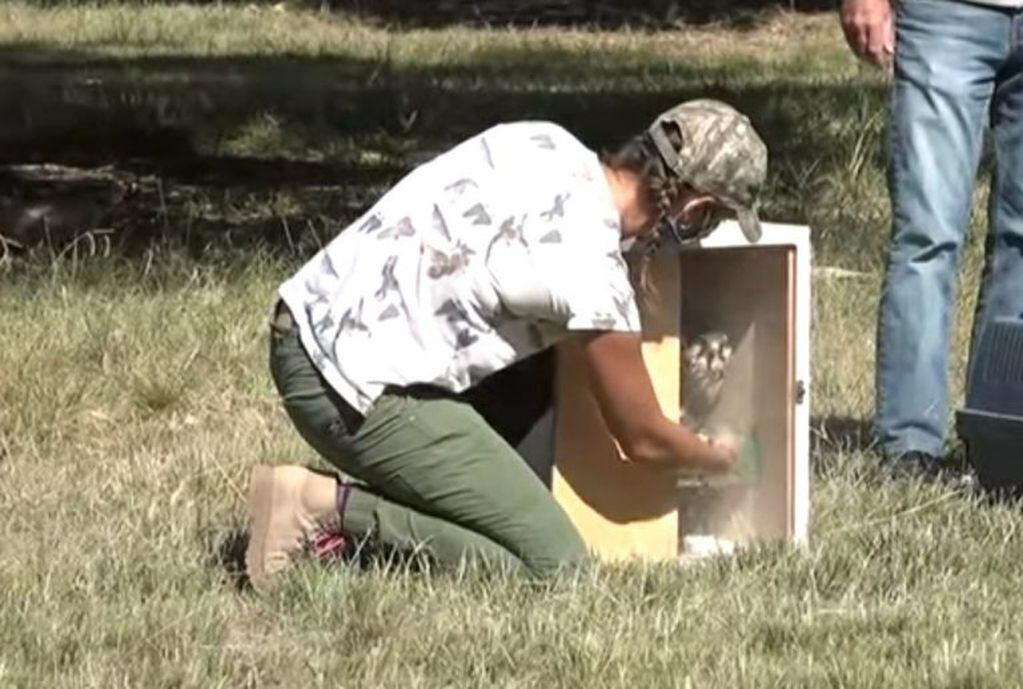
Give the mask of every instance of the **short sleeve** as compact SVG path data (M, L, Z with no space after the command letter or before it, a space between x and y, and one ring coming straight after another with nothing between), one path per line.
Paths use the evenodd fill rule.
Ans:
M544 266L551 297L551 317L567 330L574 331L590 330L640 332L641 326L635 295L629 276L629 270L620 248L620 230L617 218L601 199L585 188L564 194L564 219L555 230L547 228L541 212L534 234L540 237L530 245L538 263ZM557 196L550 204L557 206ZM553 236L561 241L550 241Z
M634 291L629 280L627 267L619 250L613 249L602 256L588 257L579 257L571 263L571 269L561 273L558 280L552 287L553 302L556 306L556 310L564 319L564 327L570 331L585 331L589 330L606 331L637 332L641 330L638 310Z
M491 273L499 287L502 301L514 315L552 324L567 331L590 330L640 332L640 319L627 265L620 250L621 233L618 216L598 158L561 127L543 124L518 132L517 155L529 160L518 168L514 188L517 215L510 215L505 228L487 249Z

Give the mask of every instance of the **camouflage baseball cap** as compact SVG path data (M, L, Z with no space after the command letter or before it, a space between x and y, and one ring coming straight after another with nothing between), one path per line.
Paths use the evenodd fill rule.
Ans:
M709 99L701 99L682 103L659 115L648 131L664 162L679 178L697 190L714 196L735 212L740 226L749 242L759 241L762 232L756 209L767 170L767 149L746 116L725 103ZM681 147L677 149L671 143L666 132L666 126L676 126L681 136Z

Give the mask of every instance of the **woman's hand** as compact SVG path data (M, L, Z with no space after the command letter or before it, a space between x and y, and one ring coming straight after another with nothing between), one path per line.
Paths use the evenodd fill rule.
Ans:
M698 438L708 445L710 453L710 461L719 466L722 473L731 470L739 453L739 439L732 433L725 431L712 435L698 434Z

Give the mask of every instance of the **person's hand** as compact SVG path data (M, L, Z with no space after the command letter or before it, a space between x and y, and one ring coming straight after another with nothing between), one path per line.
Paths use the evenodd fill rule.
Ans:
M890 0L842 0L840 14L842 27L849 46L857 56L888 71L892 70L895 47L895 35L893 15Z
M698 434L698 437L708 445L710 455L713 459L714 464L718 466L720 472L724 473L731 469L738 455L739 449L738 437L728 431L716 433L712 435Z

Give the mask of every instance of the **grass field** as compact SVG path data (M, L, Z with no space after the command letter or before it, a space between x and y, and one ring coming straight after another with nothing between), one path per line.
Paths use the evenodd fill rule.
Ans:
M117 117L150 117L158 108L200 154L373 166L390 156L396 168L499 115L552 117L576 126L597 143L620 136L674 99L704 92L735 99L747 108L771 145L773 170L767 217L812 225L818 265L854 268L863 275L843 278L822 270L814 278L812 516L810 542L802 549L771 546L682 571L669 567L605 567L548 589L475 575L306 568L269 596L238 590L221 561L242 523L247 472L256 463L315 462L281 411L266 371L263 319L277 284L310 250L282 240L241 248L225 242L186 252L173 230L136 257L42 247L0 276L0 687L187 687L340 686L425 687L991 687L1023 684L1023 599L1017 594L1023 538L1019 511L938 486L882 481L861 431L872 406L873 329L888 221L883 182L883 83L847 58L832 16L770 15L750 32L709 28L653 34L459 28L400 32L312 14L253 9L171 7L41 10L10 3L0 8L0 45L16 65L0 76L35 105L68 96L49 87L91 74L112 86L82 106L100 120L110 95L140 93ZM253 83L219 94L240 104L219 120L176 100L184 91L204 92L236 68ZM963 358L980 252L976 231L965 254L963 315L957 328L955 390L961 396ZM339 119L322 91L335 87L387 119L368 123L357 107ZM331 82L288 84L279 80L307 67ZM48 75L56 80L36 91L29 81ZM169 73L184 78L182 90L168 89Z

